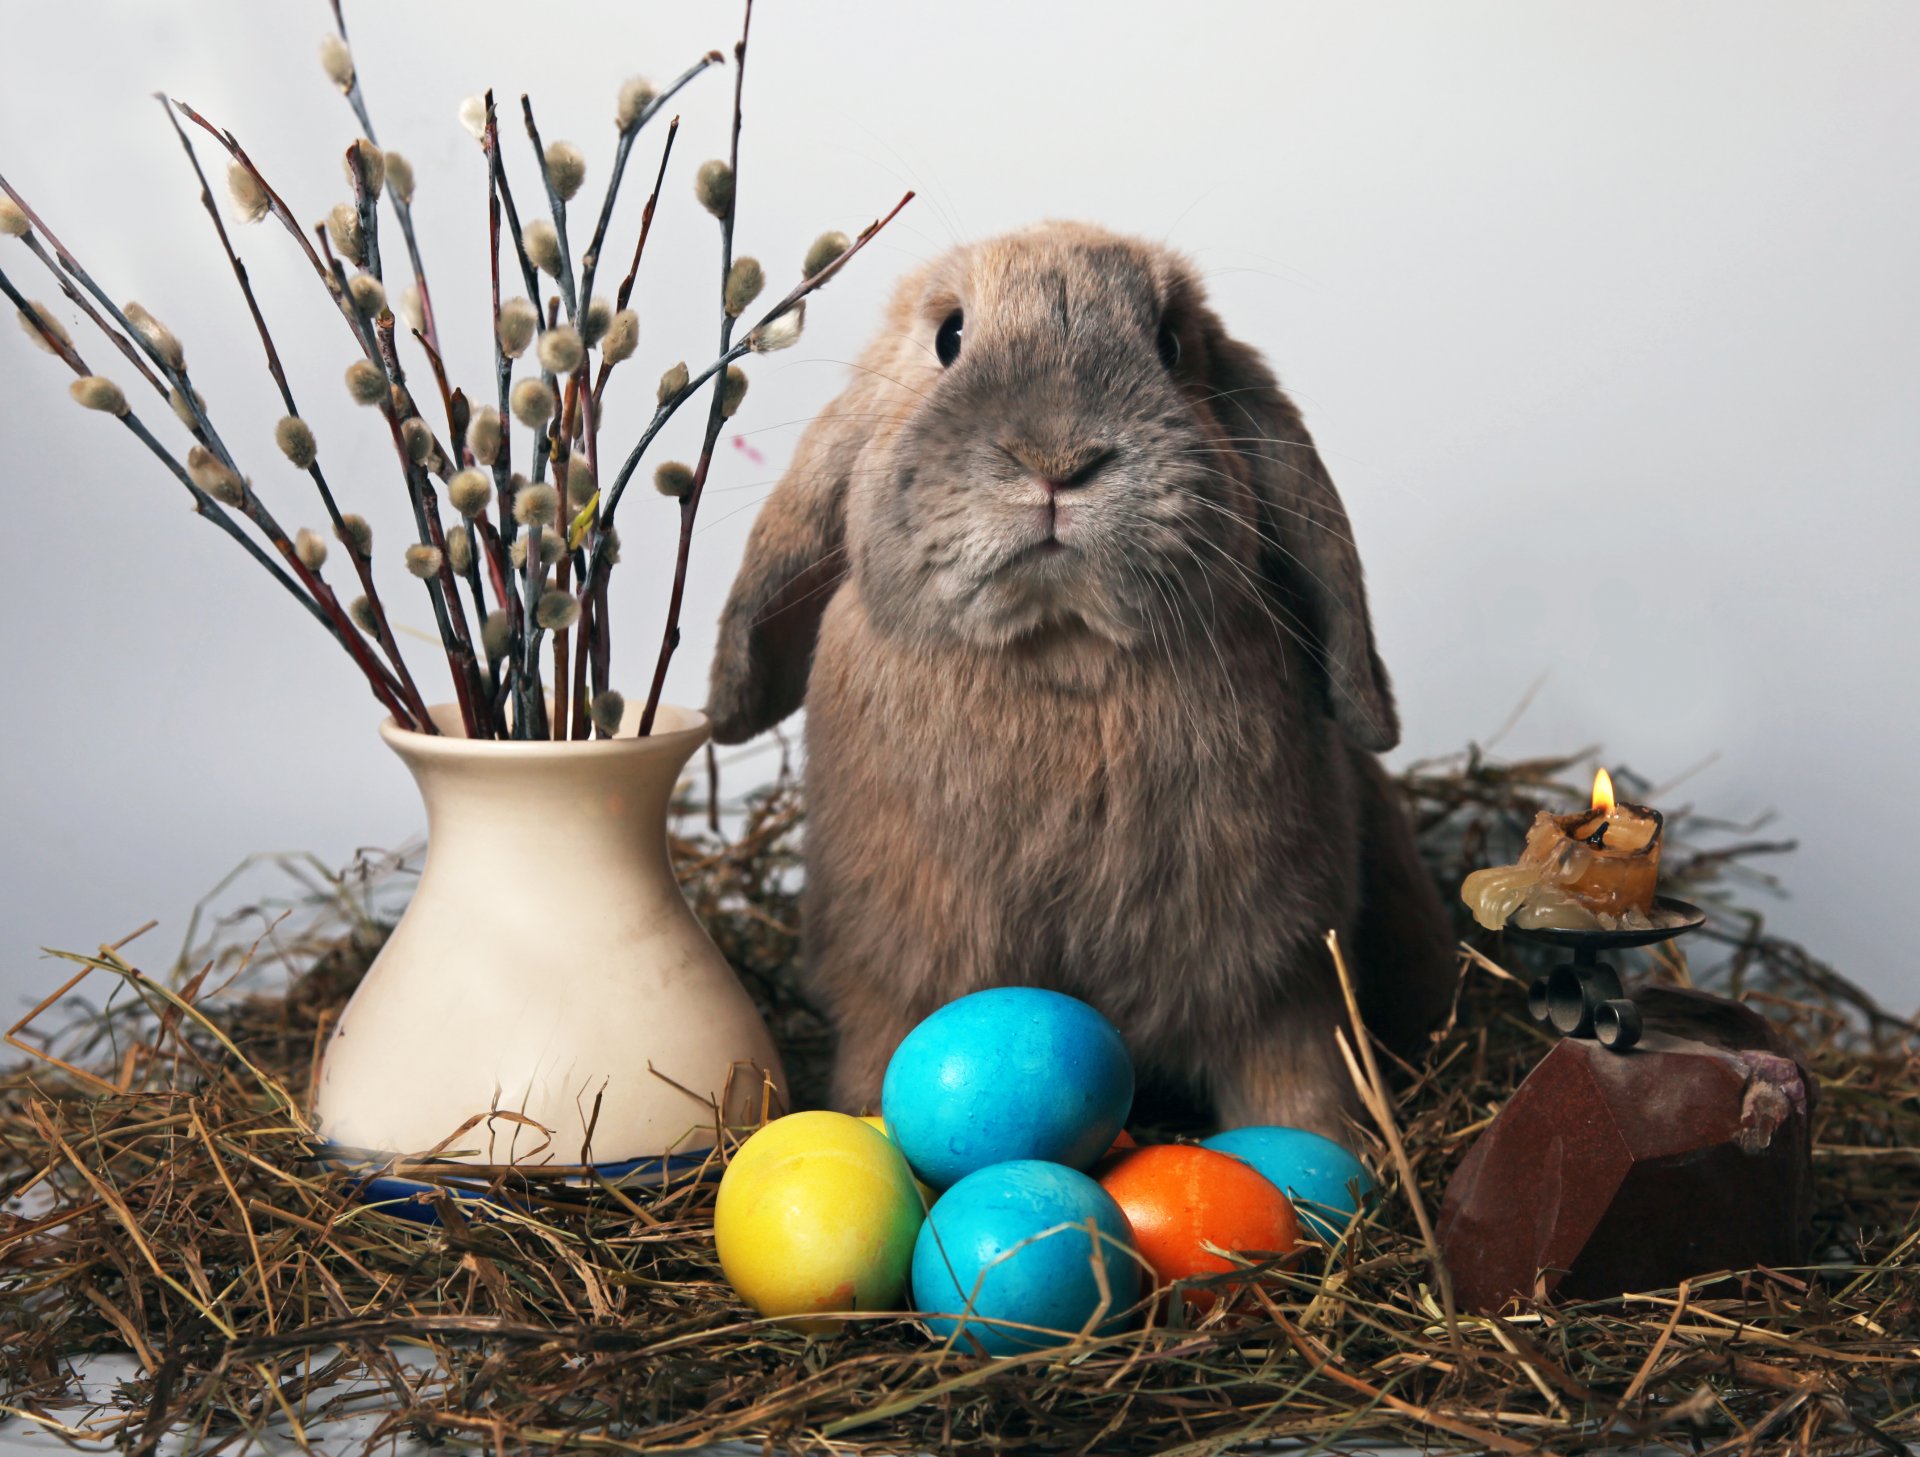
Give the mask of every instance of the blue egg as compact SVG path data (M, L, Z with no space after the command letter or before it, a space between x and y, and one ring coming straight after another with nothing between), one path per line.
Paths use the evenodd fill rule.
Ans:
M927 1017L904 1038L888 1066L882 1089L882 1112L889 1131L919 1178L939 1190L977 1170L1011 1160L1038 1159L1087 1170L1107 1151L1131 1107L1135 1079L1125 1045L1114 1027L1092 1007L1068 995L1036 988L1004 986L960 997Z
M916 1239L911 1275L914 1306L942 1340L964 1326L959 1345L967 1350L975 1340L988 1354L1003 1355L1067 1344L1101 1312L1103 1293L1097 1266L1104 1266L1107 1316L1097 1330L1115 1329L1139 1294L1141 1274L1128 1221L1116 1202L1090 1176L1058 1164L1023 1160L998 1164L969 1174L936 1200Z
M1370 1198L1378 1185L1354 1154L1334 1141L1309 1131L1275 1126L1234 1128L1203 1140L1203 1146L1242 1160L1287 1194L1304 1224L1318 1237L1331 1241L1339 1237L1359 1207L1350 1186L1356 1186L1362 1198Z

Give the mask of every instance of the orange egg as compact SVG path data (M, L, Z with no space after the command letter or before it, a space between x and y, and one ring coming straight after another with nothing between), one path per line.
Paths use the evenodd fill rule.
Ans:
M1235 1268L1234 1263L1204 1248L1204 1243L1258 1257L1294 1251L1301 1233L1291 1202L1271 1183L1240 1160L1202 1147L1170 1144L1143 1147L1108 1160L1100 1171L1100 1182L1129 1218L1139 1250L1163 1285L1185 1278L1223 1273ZM1187 1299L1204 1310L1214 1302L1214 1290L1187 1291Z

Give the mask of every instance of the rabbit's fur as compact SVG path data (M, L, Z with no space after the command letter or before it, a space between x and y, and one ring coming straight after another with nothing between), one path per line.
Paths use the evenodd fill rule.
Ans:
M1395 705L1374 642L1347 516L1296 409L1253 350L1226 335L1187 263L1163 248L1082 225L1053 223L956 250L907 277L846 392L810 428L758 519L722 620L708 708L720 743L744 741L807 703L806 961L840 1033L833 1098L850 1112L875 1108L886 1062L906 1031L949 998L999 983L1047 985L1087 999L1117 1024L1145 1077L1207 1101L1222 1124L1279 1123L1340 1135L1355 1096L1333 1036L1345 1013L1324 934L1339 929L1373 1030L1395 1048L1413 1048L1446 1005L1453 982L1449 925L1376 754L1398 741ZM943 366L935 339L956 310L963 315L958 356Z

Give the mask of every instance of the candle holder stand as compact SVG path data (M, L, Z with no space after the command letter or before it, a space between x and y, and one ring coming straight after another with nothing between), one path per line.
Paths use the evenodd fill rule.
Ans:
M1595 930L1508 927L1521 937L1572 952L1572 960L1535 979L1528 990L1529 1014L1567 1037L1592 1038L1614 1052L1626 1052L1639 1042L1644 1027L1640 1009L1625 993L1616 970L1600 958L1601 952L1638 948L1657 944L1698 928L1707 918L1701 909L1685 901L1665 896L1655 898L1654 910L1665 913L1662 924L1641 929Z

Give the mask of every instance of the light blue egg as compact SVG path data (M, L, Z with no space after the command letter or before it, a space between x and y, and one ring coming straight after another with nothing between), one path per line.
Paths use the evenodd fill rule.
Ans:
M958 1345L968 1350L975 1341L989 1354L1002 1355L1066 1344L1102 1311L1104 1268L1106 1313L1097 1330L1114 1330L1139 1295L1141 1276L1127 1220L1117 1203L1089 1176L1058 1164L1026 1160L995 1164L962 1178L935 1202L917 1237L912 1264L913 1305L942 1340L964 1325Z
M1257 1126L1231 1129L1203 1140L1203 1146L1235 1157L1248 1164L1288 1195L1303 1223L1320 1238L1331 1241L1341 1236L1359 1206L1352 1190L1354 1185L1368 1202L1378 1185L1357 1158L1340 1144L1310 1131L1276 1126Z
M1093 1008L1071 996L1037 988L1005 986L960 997L923 1020L901 1043L886 1070L881 1109L890 1133L920 1179L937 1189L945 1189L976 1170L1013 1160L1038 1159L1087 1170L1107 1151L1130 1111L1134 1086L1133 1070L1124 1043L1112 1025Z

